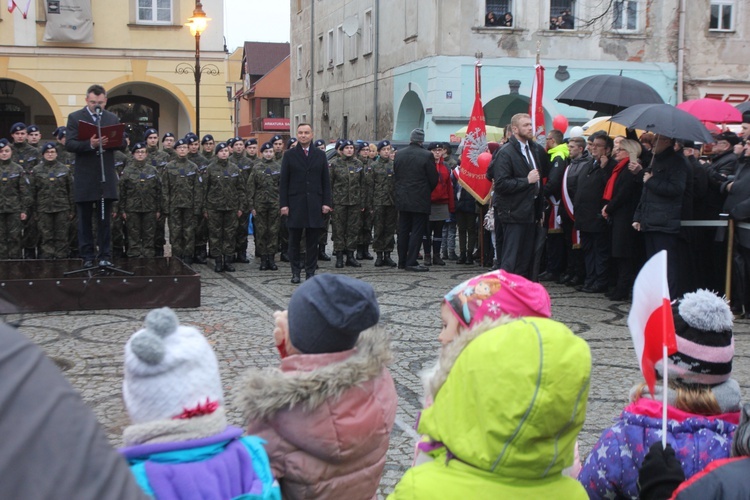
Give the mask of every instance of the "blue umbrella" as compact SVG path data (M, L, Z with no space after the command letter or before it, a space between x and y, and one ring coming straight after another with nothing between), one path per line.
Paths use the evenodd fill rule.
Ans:
M669 104L636 104L614 115L611 120L626 127L648 131L660 135L675 139L690 140L705 143L713 143L714 139L703 124L696 117Z

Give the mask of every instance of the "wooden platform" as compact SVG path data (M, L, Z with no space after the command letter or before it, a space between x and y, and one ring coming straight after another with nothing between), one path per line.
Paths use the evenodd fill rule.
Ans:
M200 275L177 258L153 258L149 259L124 259L113 262L116 267L133 272L134 276L123 276L95 271L65 277L64 273L81 268L82 260L0 260L0 313L23 312L40 312L70 310L127 309L148 309L166 306L177 308L194 308L200 306Z

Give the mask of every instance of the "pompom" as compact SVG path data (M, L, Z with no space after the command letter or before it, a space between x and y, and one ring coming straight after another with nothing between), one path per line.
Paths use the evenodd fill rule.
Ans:
M703 331L720 332L732 330L733 324L733 316L727 301L709 290L700 289L695 292L690 293L686 293L680 301L678 308L679 314L688 325L692 327Z
M145 319L145 328L161 338L163 338L175 332L179 324L176 314L168 307L164 307L159 309L155 309L149 312Z
M133 337L130 343L130 347L133 354L143 362L152 366L161 363L165 356L165 348L162 337L157 336L149 330L143 330Z

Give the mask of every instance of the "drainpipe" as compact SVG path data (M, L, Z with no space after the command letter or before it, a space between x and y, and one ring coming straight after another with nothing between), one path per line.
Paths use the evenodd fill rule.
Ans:
M684 59L685 39L686 7L686 0L680 0L679 9L679 21L678 44L677 76L677 104L683 102L684 94Z
M310 108L309 122L313 127L313 131L315 128L314 105L315 100L314 95L314 85L315 73L316 73L314 64L316 47L315 44L314 17L314 6L315 4L314 0L311 4L310 34Z
M374 49L375 52L374 57L374 93L373 97L374 101L374 127L373 140L379 140L378 131L379 120L378 117L378 87L379 57L379 18L380 4L379 0L375 0L375 26Z

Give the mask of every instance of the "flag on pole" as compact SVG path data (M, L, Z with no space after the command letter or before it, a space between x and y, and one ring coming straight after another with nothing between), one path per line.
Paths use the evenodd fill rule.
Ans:
M543 101L544 77L544 68L539 61L539 56L537 56L537 63L535 66L535 73L529 106L529 114L531 118L534 134L538 142L543 141L546 135Z
M8 0L8 10L11 14L16 8L20 8L23 18L26 19L27 17L31 2L31 0L27 0L25 7L21 7L17 4L15 0Z
M458 179L459 184L479 202L486 205L489 201L492 186L492 182L486 178L488 165L479 166L479 155L488 151L485 117L481 100L481 63L477 62L475 69L475 99L470 119L463 142L460 172Z
M651 394L653 395L656 377L655 364L666 355L674 354L677 350L675 331L667 279L667 250L662 250L650 258L643 267L636 278L633 290L633 300L628 319L628 325L640 367Z

